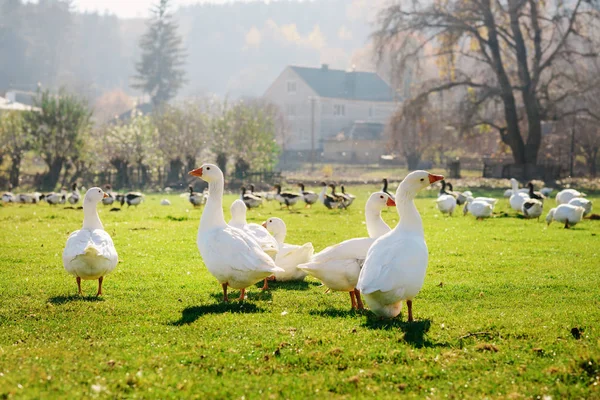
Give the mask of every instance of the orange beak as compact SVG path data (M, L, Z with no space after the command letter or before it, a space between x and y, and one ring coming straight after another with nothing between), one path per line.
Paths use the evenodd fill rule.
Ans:
M195 169L187 173L190 175L198 177L202 177L203 171L202 172L202 167Z
M429 174L429 180L430 184L431 184L444 179L444 176L441 175Z
M386 204L389 208L390 207L396 206L396 204L394 200L390 197L388 197Z
M266 230L267 226L267 222L266 221L262 223L262 225Z
M109 196L105 191L103 194L103 198L108 198Z

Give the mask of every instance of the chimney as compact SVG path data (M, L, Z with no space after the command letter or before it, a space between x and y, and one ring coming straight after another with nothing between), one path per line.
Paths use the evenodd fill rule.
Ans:
M321 70L326 71L328 71L329 65L327 64L322 64L321 66Z

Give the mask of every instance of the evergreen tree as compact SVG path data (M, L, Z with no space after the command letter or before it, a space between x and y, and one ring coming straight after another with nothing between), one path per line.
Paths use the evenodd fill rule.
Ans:
M167 102L174 97L185 81L185 72L182 67L186 56L182 44L182 39L177 32L177 25L168 11L170 0L160 0L159 4L153 7L152 11L153 15L148 26L148 31L141 37L140 44L142 51L141 61L136 64L137 75L133 78L138 81L131 86L135 89L139 89L150 95L154 106Z

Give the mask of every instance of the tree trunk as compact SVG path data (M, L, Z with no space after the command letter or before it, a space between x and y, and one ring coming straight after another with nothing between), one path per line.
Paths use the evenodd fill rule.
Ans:
M225 153L219 153L217 156L217 161L216 159L217 165L221 170L222 171L224 176L226 176L227 158L227 154Z
M411 153L405 154L406 160L407 160L408 170L411 171L417 170L421 157L420 153L413 152Z
M117 189L119 189L130 186L128 171L128 164L125 160L118 158L113 158L110 162L115 168L117 170L117 174L115 180L115 185Z
M183 167L183 161L178 157L169 161L169 170L166 182L167 186L178 184L181 182L181 171Z
M54 190L60 178L60 174L62 170L65 161L63 157L58 157L52 161L48 164L49 168L49 172L45 173L42 179L42 190L49 191Z
M22 158L21 155L12 155L11 158L11 166L9 176L9 180L10 184L14 187L19 187L20 166Z
M591 178L595 178L597 173L597 162L598 153L600 150L600 148L596 147L594 147L585 152L584 155L586 159L586 163L588 167L588 171Z
M186 158L186 169L187 169L186 173L196 168L196 160L195 156L191 156L189 154Z

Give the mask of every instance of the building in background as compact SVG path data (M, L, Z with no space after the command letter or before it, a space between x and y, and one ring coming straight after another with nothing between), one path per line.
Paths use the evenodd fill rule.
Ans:
M329 69L326 63L319 68L287 66L265 93L264 98L280 107L286 121L286 136L284 140L284 150L289 157L309 160L313 150L320 155L325 150L325 144L332 140L336 141L338 146L355 135L362 141L369 142L373 139L364 139L353 126L360 121L359 127L372 129L375 125L382 128L374 140L380 145L384 141L382 136L383 128L398 105L399 98L388 84L378 74L371 72L349 71ZM350 143L345 143L343 146L357 148ZM340 134L344 137L342 141Z

